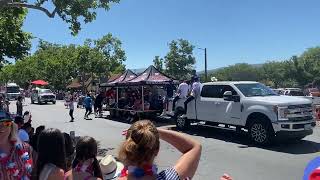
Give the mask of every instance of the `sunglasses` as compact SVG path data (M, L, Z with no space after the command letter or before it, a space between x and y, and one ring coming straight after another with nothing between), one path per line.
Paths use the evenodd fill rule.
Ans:
M11 122L13 121L2 121L4 122L0 122L0 126L9 127L11 127L13 123Z

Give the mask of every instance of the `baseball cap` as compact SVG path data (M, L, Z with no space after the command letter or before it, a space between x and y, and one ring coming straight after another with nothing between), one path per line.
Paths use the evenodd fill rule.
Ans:
M9 113L8 113L4 111L0 111L0 122L8 121L12 121L12 119Z

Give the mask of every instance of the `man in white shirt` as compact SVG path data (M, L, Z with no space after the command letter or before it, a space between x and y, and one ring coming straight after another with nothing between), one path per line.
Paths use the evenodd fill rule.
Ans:
M185 115L187 112L187 107L188 103L197 98L200 96L201 86L201 84L198 77L197 76L194 80L194 83L192 84L191 97L190 95L184 103L184 105Z
M187 81L184 81L179 85L176 96L173 100L172 112L173 111L175 111L175 105L176 101L178 101L180 99L186 98L188 94L189 89L189 85L185 82Z

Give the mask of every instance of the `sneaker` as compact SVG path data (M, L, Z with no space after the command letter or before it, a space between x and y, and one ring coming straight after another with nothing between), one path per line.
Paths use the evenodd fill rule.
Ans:
M73 118L72 120L68 121L70 122L74 122Z
M183 118L187 118L187 116L188 115L184 114L180 117Z
M173 111L171 111L167 113L167 115L172 116L174 116L175 115Z

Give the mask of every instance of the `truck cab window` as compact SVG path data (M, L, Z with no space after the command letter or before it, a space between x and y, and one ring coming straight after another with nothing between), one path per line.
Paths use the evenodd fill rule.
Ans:
M237 95L237 93L231 86L225 85L204 85L202 88L201 96L203 97L216 98L223 98L223 94L227 91L231 91L233 95Z

